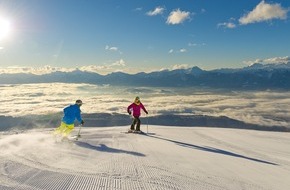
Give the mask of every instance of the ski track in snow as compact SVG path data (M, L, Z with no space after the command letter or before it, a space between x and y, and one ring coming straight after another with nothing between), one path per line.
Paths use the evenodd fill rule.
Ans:
M56 190L60 189L67 190L85 190L106 189L119 190L123 189L166 190L170 189L177 190L197 189L214 190L248 189L261 190L275 189L280 190L288 189L290 185L290 133L281 133L228 129L177 127L150 126L150 133L146 135L138 134L124 134L128 127L84 128L80 141L61 142L51 135L52 129L43 129L26 131L19 134L1 133L0 138L0 190L7 190Z

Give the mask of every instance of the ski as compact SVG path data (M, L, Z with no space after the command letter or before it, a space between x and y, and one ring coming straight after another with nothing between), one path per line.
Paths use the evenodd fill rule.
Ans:
M130 130L132 129L128 130L128 131L124 133L128 134L132 133L133 134L142 134L146 135L146 133L142 131Z
M71 140L76 140L77 141L80 137L81 139L81 135L75 135L68 138Z

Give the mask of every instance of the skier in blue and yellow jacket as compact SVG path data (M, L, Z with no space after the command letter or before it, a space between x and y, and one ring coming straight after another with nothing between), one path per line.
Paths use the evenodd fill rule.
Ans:
M64 115L62 119L61 124L58 128L55 129L54 133L55 135L60 134L61 134L63 138L67 138L67 137L71 132L74 128L74 121L76 120L82 124L83 126L84 122L81 116L81 112L80 108L82 105L82 101L77 99L74 105L70 105L66 107L63 109Z

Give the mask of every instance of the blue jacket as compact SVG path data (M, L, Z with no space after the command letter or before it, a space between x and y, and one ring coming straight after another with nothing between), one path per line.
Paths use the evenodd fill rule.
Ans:
M62 111L64 111L64 115L62 119L63 122L67 124L73 124L76 118L80 123L82 120L81 115L81 111L79 105L75 104L73 105L68 106Z

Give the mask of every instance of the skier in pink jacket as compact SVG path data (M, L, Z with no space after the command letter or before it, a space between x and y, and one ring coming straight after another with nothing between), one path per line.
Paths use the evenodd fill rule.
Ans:
M132 110L133 112L133 116L134 118L132 123L131 126L130 130L133 131L135 130L134 128L136 124L136 130L138 132L140 132L140 128L141 122L139 116L140 118L141 113L141 109L143 109L143 110L147 115L148 113L148 112L144 106L140 101L140 97L139 99L138 95L135 99L134 103L132 103L132 104L128 106L127 111L131 116Z

